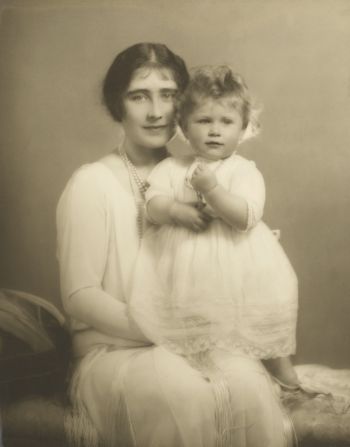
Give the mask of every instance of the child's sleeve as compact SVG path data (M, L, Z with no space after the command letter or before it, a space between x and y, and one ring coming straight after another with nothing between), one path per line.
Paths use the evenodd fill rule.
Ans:
M255 226L262 218L265 204L265 183L262 175L253 161L244 160L238 168L233 174L233 178L231 184L231 192L245 199L247 206L247 222L246 231Z
M174 194L172 182L172 159L169 157L158 164L153 170L148 178L149 187L145 194L146 200L146 204L153 198L157 196L166 196L170 198L174 198Z

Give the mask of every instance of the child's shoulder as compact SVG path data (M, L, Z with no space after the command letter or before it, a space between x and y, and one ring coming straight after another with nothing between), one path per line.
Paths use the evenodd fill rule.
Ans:
M236 176L237 175L248 178L257 177L262 177L262 174L256 165L254 161L237 154L233 155L235 156L230 157L227 161L224 166L225 166L224 170L228 175L232 175Z
M252 160L250 160L238 154L234 154L234 155L230 157L227 159L227 163L230 167L233 166L243 168L256 168L256 165L254 161Z

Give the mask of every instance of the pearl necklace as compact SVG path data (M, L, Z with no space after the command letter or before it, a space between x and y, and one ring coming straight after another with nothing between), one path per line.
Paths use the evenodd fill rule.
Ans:
M139 239L141 241L143 235L145 222L144 214L145 194L150 184L146 181L141 179L134 164L130 160L125 151L119 148L118 152L127 170L131 189L134 199L136 207L137 213L137 227Z

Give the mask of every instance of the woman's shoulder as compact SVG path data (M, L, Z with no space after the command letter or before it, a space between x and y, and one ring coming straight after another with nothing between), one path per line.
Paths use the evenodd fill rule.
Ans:
M81 166L74 171L69 181L68 182L67 186L71 188L77 188L90 189L104 184L106 179L106 167L102 163L98 162L91 162L93 163L88 163Z
M96 162L87 163L82 165L75 170L72 175L72 179L78 179L78 180L87 178L91 179L92 178L98 178L102 176L103 176L104 166L100 161L96 161Z
M83 183L85 182L95 184L99 184L107 186L122 174L124 170L124 166L123 162L119 156L114 153L111 153L104 156L96 161L84 164L77 169L73 174L71 178L72 182L79 182Z
M113 189L113 176L112 172L105 164L100 161L93 162L84 164L75 170L68 181L64 189L61 197L68 197L72 196L81 198L86 197L91 199L95 197L107 194L109 190Z

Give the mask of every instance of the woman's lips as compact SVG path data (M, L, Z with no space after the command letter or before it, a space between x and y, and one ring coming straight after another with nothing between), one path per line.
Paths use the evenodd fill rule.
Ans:
M169 126L167 125L159 125L157 126L144 126L144 129L151 131L155 131L154 132L166 129Z

